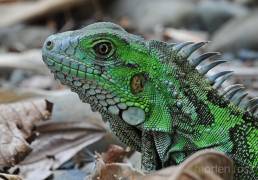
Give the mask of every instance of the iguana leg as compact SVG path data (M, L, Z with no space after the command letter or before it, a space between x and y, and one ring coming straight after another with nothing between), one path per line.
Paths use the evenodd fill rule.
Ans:
M158 169L159 169L158 164L161 164L157 161L159 161L157 152L156 151L153 134L150 132L143 132L142 137L142 168L147 171L152 171Z
M155 145L155 149L156 149L158 155L161 162L161 168L168 166L167 163L167 161L168 157L167 157L169 149L172 143L172 138L171 134L166 133L162 132L153 132L153 136ZM172 163L168 165L171 165L175 163Z

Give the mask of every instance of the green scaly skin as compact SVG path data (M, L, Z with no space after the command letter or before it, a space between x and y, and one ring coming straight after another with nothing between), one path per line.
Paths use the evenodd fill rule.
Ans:
M209 81L203 74L212 67L200 69L201 73L196 69L197 64L192 63L199 58L191 58L190 54L205 43L193 44L186 43L180 44L170 44L153 40L147 41L140 37L128 33L119 26L111 23L102 22L90 25L80 30L62 33L50 36L46 41L43 48L43 59L57 79L77 93L83 102L90 103L93 110L100 112L104 120L108 122L112 131L122 142L138 151L142 152L142 167L149 171L180 163L191 154L199 150L211 148L226 154L234 160L236 165L235 179L258 179L258 140L257 118L251 113L254 109L244 103L244 94L239 93L241 88L232 88L228 93L228 98L219 94L211 84L216 81L218 87L224 76Z

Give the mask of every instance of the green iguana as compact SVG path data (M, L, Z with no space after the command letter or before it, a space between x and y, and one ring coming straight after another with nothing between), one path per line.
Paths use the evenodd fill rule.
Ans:
M220 90L223 82L232 75L231 71L221 72L211 76L205 77L209 70L225 61L221 60L215 61L205 65L201 62L218 55L218 53L208 52L197 57L192 55L197 50L207 43L203 42L197 43L190 42L175 44L171 44L154 40L145 40L138 36L128 33L118 25L106 22L101 22L90 25L80 30L66 32L50 36L46 41L43 48L43 59L55 76L62 83L71 87L72 91L76 92L82 101L90 104L93 110L101 113L104 120L108 122L113 133L125 144L142 153L142 165L144 169L149 171L180 163L190 155L197 151L210 148L224 153L233 159L236 165L235 172L235 179L258 179L258 119L254 114L258 106L258 97L247 101L247 93L243 90L243 86L238 84L226 88L222 94Z

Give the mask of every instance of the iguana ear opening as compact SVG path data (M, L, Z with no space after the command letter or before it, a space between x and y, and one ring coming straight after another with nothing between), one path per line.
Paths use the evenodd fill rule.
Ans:
M138 74L134 75L131 79L130 85L131 89L131 91L133 94L137 94L144 91L144 87L147 80L147 75L143 73Z

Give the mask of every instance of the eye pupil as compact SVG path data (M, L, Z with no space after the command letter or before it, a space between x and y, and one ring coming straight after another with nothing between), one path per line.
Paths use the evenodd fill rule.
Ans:
M101 57L105 56L104 57L110 54L111 50L112 50L112 46L110 42L102 42L97 44L93 47L96 54L97 55L101 56Z
M108 48L106 44L101 44L99 48L100 53L102 54L106 54L108 52Z

